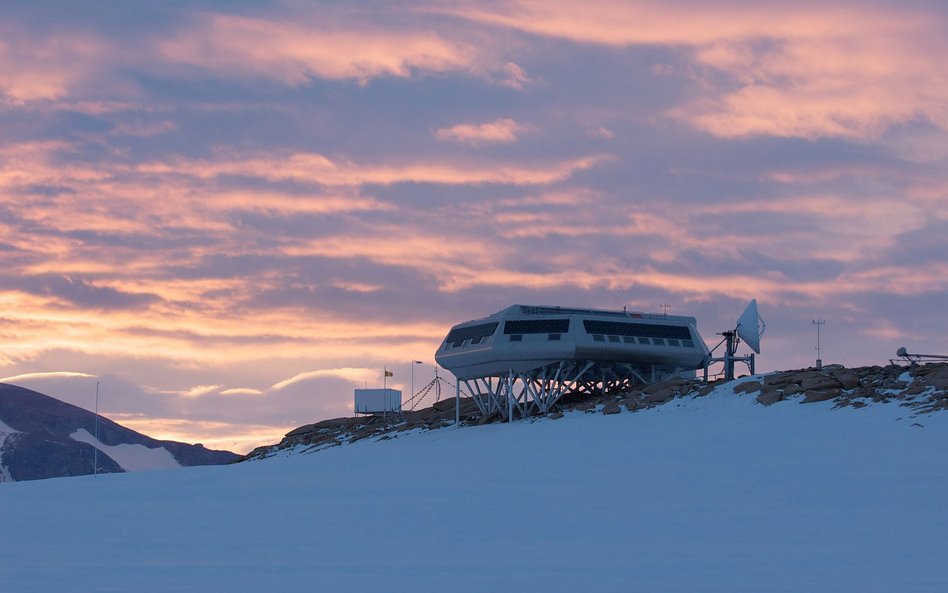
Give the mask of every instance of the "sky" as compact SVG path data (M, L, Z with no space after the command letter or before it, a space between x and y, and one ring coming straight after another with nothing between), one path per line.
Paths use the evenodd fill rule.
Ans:
M900 345L913 352L948 354L948 8L935 1L709 1L625 2L548 0L407 2L41 2L0 4L0 378L92 409L98 380L101 413L145 434L243 451L275 440L298 425L351 413L353 387L380 386L383 367L394 371L388 385L408 391L433 379L435 350L451 325L519 303L658 311L694 316L709 347L754 297L767 324L758 370L790 369L814 364L818 319L824 363L885 364Z

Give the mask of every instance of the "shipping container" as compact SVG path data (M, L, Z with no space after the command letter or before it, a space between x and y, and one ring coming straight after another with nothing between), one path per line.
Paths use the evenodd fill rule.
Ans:
M397 412L401 412L401 390L387 388L385 389L355 389L355 402L354 406L356 414L376 414Z

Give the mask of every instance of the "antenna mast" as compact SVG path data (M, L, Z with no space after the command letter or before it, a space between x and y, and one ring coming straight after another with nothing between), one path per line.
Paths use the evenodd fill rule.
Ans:
M99 417L98 413L99 397L99 381L96 381L96 388L95 411L95 439L96 443L94 446L94 476L97 476L97 471L98 467L97 460L99 433Z
M816 349L817 353L816 366L817 370L822 368L821 350L820 341L820 326L827 322L824 320L812 320L811 324L815 325L817 330L817 344Z
M726 382L735 379L734 362L746 362L751 375L755 374L755 353L760 354L760 341L764 333L765 325L758 312L756 299L753 299L744 310L737 322L735 329L719 333L723 338L721 342L711 350L710 355L722 345L726 346L722 357L708 357L705 362L704 375L704 380L707 381L709 376L709 368L711 364L721 362L724 366L724 378ZM737 349L742 339L754 352L746 356L737 356Z

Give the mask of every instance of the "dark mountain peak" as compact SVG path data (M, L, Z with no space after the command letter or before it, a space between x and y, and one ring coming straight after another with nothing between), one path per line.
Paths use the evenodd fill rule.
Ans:
M89 474L93 472L95 448L88 438L79 431L83 430L90 435L96 435L96 415L89 411L35 391L14 385L0 383L0 422L14 432L9 432L0 427L0 480L7 479L16 481ZM135 459L145 455L163 462L165 467L176 465L186 466L224 464L240 458L232 452L210 450L200 445L193 445L171 441L160 441L122 426L99 415L98 438L98 472L103 473L120 472L140 466Z

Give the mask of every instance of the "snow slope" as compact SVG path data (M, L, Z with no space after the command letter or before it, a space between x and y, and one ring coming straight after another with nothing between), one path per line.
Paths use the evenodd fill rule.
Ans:
M18 432L1 421L0 422L0 482L7 482L12 481L12 479L9 471L3 463L2 456L3 447L7 439Z
M81 428L69 435L73 440L91 445L110 457L119 464L124 471L136 471L156 469L169 469L182 467L170 452L163 447L150 448L140 444L129 444L107 445L100 442L86 430Z
M807 404L785 401L766 407L718 388L713 394L640 412L612 415L569 413L562 419L410 433L384 442L363 441L310 454L288 454L245 464L2 484L0 490L5 529L0 530L0 583L8 591L254 591L309 590L334 592L435 591L852 592L939 592L948 590L948 566L942 553L948 536L948 414L914 417L895 403L831 410L831 402Z

